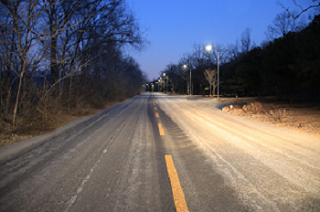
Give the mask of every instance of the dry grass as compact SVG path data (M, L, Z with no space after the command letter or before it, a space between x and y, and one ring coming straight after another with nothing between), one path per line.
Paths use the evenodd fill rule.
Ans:
M287 115L287 110L285 109L267 109L269 108L265 109L265 110L275 122L283 122L288 119L286 119L288 114Z
M255 114L260 113L263 109L263 107L261 103L259 102L254 102L250 103L248 105L244 105L242 106L242 110L246 113L251 113Z
M58 111L55 115L52 113L48 113L44 118L42 114L37 112L26 114L21 114L17 117L15 126L11 125L11 120L9 121L5 119L1 118L0 121L0 127L2 130L0 134L0 146L2 146L29 138L42 134L57 128L72 120L82 116L74 116L66 111Z
M238 99L237 104L235 98L228 98L225 102L234 103L227 106L222 110L224 111L241 116L247 117L253 120L267 123L275 126L284 128L288 129L313 136L320 139L320 106L314 103L300 103L290 104L272 99L264 99L252 98ZM230 109L230 105L232 105L232 109Z
M59 105L54 105L52 101L50 107L46 107L46 108L38 106L35 108L26 111L18 116L17 117L15 126L12 125L12 115L2 115L0 118L0 146L6 145L33 137L53 130L60 127L69 122L75 119L94 114L99 110L106 108L114 104L119 101L112 101L98 104L100 105L94 105L94 106L78 102L74 107L70 108Z

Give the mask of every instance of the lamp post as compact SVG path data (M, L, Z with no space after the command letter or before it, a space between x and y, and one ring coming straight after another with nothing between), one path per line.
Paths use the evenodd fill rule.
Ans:
M161 76L161 92L163 92L164 82L164 80Z
M167 81L166 86L166 93L168 94L169 81L168 74L166 77Z
M219 101L219 52L217 49L217 98ZM205 49L207 50L205 51L211 52L211 51L213 48L213 46L211 45L206 45Z
M166 81L165 76L166 78L166 73L163 73L165 86L164 89L165 87L164 92L165 94L166 92Z
M189 69L190 71L190 78L189 91L190 96L191 94L191 68ZM183 66L184 69L187 69L187 65L185 63Z

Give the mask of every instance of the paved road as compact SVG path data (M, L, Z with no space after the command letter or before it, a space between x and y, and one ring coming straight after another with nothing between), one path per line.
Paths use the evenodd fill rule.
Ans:
M157 211L320 211L320 141L316 139L225 113L218 109L220 105L212 101L180 96L168 96L155 93L146 93L116 105L89 119L61 133L29 151L0 165L0 211Z

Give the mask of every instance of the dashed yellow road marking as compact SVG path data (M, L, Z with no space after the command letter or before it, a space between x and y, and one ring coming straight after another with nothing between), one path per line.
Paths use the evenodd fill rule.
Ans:
M155 108L154 106L154 110L157 110L156 106Z
M159 114L157 113L155 113L155 117L159 118Z
M161 123L158 123L159 133L161 136L164 136L165 134L163 129Z
M172 190L173 192L173 196L177 212L189 212L185 198L184 193L179 180L178 175L173 162L172 157L171 155L165 155L165 157L168 173L171 183Z

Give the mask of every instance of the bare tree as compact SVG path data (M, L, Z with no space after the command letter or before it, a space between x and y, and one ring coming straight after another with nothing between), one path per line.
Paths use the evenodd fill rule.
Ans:
M239 59L240 55L241 51L240 53L239 41L237 40L236 40L235 44L229 44L227 48L227 52L229 61L235 60Z
M300 10L301 11L297 14L292 13L289 9L289 7L286 7L280 2L277 3L282 6L287 12L288 16L289 16L295 19L299 18L302 14L314 8L319 8L320 6L320 0L310 0L310 4L309 6L304 8L304 7L296 2L296 0L293 0L293 2L297 8L298 7Z
M221 65L227 62L228 58L227 56L228 52L228 49L224 47L226 46L219 44L215 44L214 47L215 47L215 51L213 53L216 59L217 59L217 52L219 52L219 61L220 65Z
M7 114L10 106L11 101L11 72L18 69L17 65L19 62L14 52L17 48L15 40L16 40L16 33L12 29L13 26L11 20L9 11L4 7L0 7L0 17L1 23L0 25L1 29L0 44L1 52L0 54L1 64L1 112Z
M66 36L65 42L70 41L70 34L73 35L73 33L69 30L78 26L78 21L75 13L80 10L81 6L85 6L83 1L79 0L73 1L67 0L63 1L59 0L48 0L43 2L44 4L46 15L44 18L46 22L48 27L47 32L47 36L48 41L42 44L47 45L50 52L50 57L48 58L50 62L51 82L54 85L59 78L60 65L62 61L59 61L58 57L59 53L65 56L65 52L61 52L61 49L66 50L59 47L59 43L61 38ZM81 22L85 18L82 16L78 16ZM63 43L65 48L66 43Z
M251 30L250 28L246 28L242 34L241 37L241 47L242 53L246 53L250 51L251 45Z
M43 12L39 6L39 0L34 0L24 1L21 0L17 1L8 2L4 1L1 1L1 5L5 7L9 16L6 23L6 27L10 28L9 33L13 35L14 40L14 44L15 48L11 48L11 54L16 55L19 60L19 64L18 69L14 69L9 61L5 64L10 67L10 71L15 73L18 78L18 84L16 96L14 105L12 122L15 124L16 117L22 88L23 78L28 68L33 65L36 58L33 58L35 49L38 46L39 42L36 35L41 29L37 28L37 22L40 16Z
M273 21L273 25L269 25L267 29L266 35L268 40L271 41L275 39L275 38L282 37L286 36L289 32L297 32L302 30L306 25L302 19L299 20L301 21L297 21L293 16L288 16L287 12L283 12L278 14L277 14L274 20Z
M212 70L209 68L204 71L204 75L206 79L209 83L209 91L210 89L209 95L211 96L213 95L212 91L212 89L214 93L215 90L217 85L216 80L216 76L217 72L216 69Z
M74 95L78 95L83 99L88 93L95 94L98 86L106 91L109 85L104 82L110 79L114 85L119 87L121 83L127 84L128 89L125 95L130 96L142 85L141 80L144 76L135 61L127 59L121 56L121 48L125 45L130 45L137 49L141 48L143 41L141 31L136 20L127 7L125 0L23 0L8 1L0 0L0 55L1 111L12 112L12 123L16 123L17 114L24 112L27 107L22 101L34 104L32 108L42 109L44 115L47 105L52 109L54 104L49 101L54 101L58 107L62 105L61 96L69 91L68 102L76 102ZM106 92L100 92L101 96L96 94L97 98L106 97ZM42 77L42 81L38 79L37 84L34 83L35 76ZM126 68L120 67L119 63L129 64ZM51 72L51 83L47 83L48 76ZM129 83L129 78L134 78L134 85ZM90 92L85 88L91 83L92 85ZM110 59L112 54L116 55L114 61ZM55 89L59 87L59 96L51 94L58 94ZM117 80L111 78L118 74ZM73 85L78 89L71 90ZM125 70L133 70L125 74ZM110 91L107 95L115 95Z

